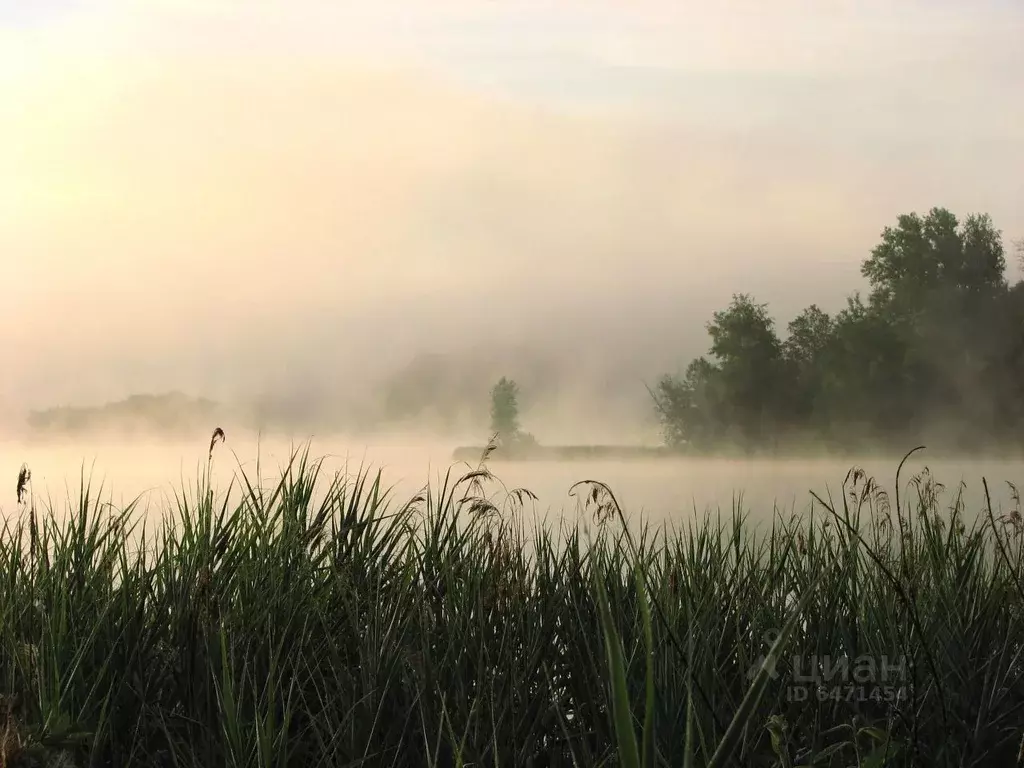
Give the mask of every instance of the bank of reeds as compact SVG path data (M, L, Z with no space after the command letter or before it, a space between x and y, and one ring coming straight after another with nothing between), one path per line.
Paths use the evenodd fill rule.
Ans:
M112 511L84 484L74 509L41 509L28 492L0 533L0 767L31 766L670 766L996 766L1016 764L1024 726L1024 575L1020 511L966 510L956 493L945 506L927 474L890 497L855 472L834 504L825 497L805 519L776 517L756 530L740 511L692 520L679 535L627 522L608 488L584 483L585 519L548 524L533 523L526 494L503 491L484 466L401 504L389 497L378 473L324 478L317 463L300 453L270 489L241 475L232 492L217 496L204 480L180 495L161 523L143 528L139 510Z

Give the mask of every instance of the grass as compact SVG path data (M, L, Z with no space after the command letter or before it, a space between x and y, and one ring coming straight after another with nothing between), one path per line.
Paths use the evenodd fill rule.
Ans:
M806 518L776 517L756 530L741 511L695 519L678 535L628 520L608 487L589 480L579 486L587 516L554 524L530 517L528 492L504 489L484 464L459 478L451 474L410 501L396 501L374 472L328 477L301 451L268 488L239 472L236 485L217 495L204 473L155 524L135 507L113 510L83 481L77 502L65 509L36 506L27 469L18 486L20 505L0 533L0 768L15 766L713 766L1015 766L1024 730L1024 528L1018 511L965 510L960 493L946 494L927 473L890 497L857 471L848 476L841 499L819 499Z

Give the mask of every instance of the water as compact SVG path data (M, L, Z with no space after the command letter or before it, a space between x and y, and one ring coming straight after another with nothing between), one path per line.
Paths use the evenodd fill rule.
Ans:
M774 508L804 512L811 501L810 491L840 499L840 486L852 464L861 467L892 492L897 462L889 458L866 457L862 460L750 460L694 459L613 462L600 461L493 463L490 468L509 488L526 487L538 496L537 512L575 514L578 502L567 494L574 482L591 479L607 482L631 517L642 514L650 522L684 522L708 508L729 511L738 496L754 520L768 520ZM76 499L83 468L96 489L102 482L103 498L118 507L139 495L147 515L159 515L174 491L194 482L207 463L207 445L201 439L193 445L121 440L55 445L0 444L0 479L9 478L9 493L0 489L0 514L15 512L16 475L24 462L32 469L32 490L37 499L51 499L60 507L68 498ZM452 464L452 444L394 439L359 444L338 439L318 438L311 442L311 455L325 457L324 468L327 473L363 465L382 469L385 483L394 487L394 497L401 502L414 494L429 481L436 482ZM951 496L962 480L967 484L964 493L969 511L978 512L983 502L982 477L987 477L996 511L1012 504L1006 480L1024 484L1024 465L1018 460L930 460L926 452L915 456L904 468L903 484L926 466ZM264 479L273 481L296 445L285 441L229 436L227 443L216 447L212 468L216 485L224 490L240 468L255 479L257 456ZM462 474L468 467L458 464L453 474Z

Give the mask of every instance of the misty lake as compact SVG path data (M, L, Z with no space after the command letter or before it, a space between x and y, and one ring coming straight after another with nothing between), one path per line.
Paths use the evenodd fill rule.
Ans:
M524 487L538 495L537 512L575 516L579 502L567 494L574 482L591 479L608 483L631 518L640 515L654 523L684 521L708 509L728 511L737 497L755 520L767 520L776 506L786 511L806 512L813 490L826 499L829 491L838 503L841 485L851 465L861 467L891 493L898 462L889 458L865 458L859 461L829 459L795 460L660 459L640 461L494 462L489 467L508 488ZM201 440L192 445L120 441L36 446L0 445L0 477L9 477L9 494L0 494L0 513L14 513L16 476L23 462L32 470L32 490L38 501L50 499L61 509L69 497L76 500L83 468L96 489L102 484L102 498L119 506L140 495L148 515L160 514L184 483L192 487L207 461L207 447ZM312 457L324 457L325 476L340 470L356 471L361 465L382 470L385 484L392 487L395 500L404 502L429 482L437 484L449 467L457 477L469 468L450 459L454 444L390 440L365 445L316 437L309 448ZM934 478L946 487L945 496L950 499L962 481L969 512L980 512L983 502L982 477L987 478L997 514L1012 503L1007 482L1024 482L1024 464L1020 461L930 459L926 451L911 457L901 476L904 489L913 475L928 466ZM212 471L218 490L225 490L240 467L254 479L258 456L264 483L275 481L295 444L284 441L229 436L227 443L216 447Z

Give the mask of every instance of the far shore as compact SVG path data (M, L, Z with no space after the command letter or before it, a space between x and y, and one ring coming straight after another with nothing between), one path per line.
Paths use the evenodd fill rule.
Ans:
M890 459L898 463L914 446L899 449L880 447L829 447L816 446L803 449L781 449L703 451L682 449L663 446L621 445L531 445L533 446L498 447L492 450L487 457L488 461L508 462L547 461L626 461L660 459L684 460L719 459L793 461L824 460L862 460L867 457ZM917 454L919 459L1024 461L1024 455L1020 448L994 445L985 450L969 450L938 447L932 448L925 445ZM487 448L482 446L459 446L452 453L452 461L474 464L480 461Z

